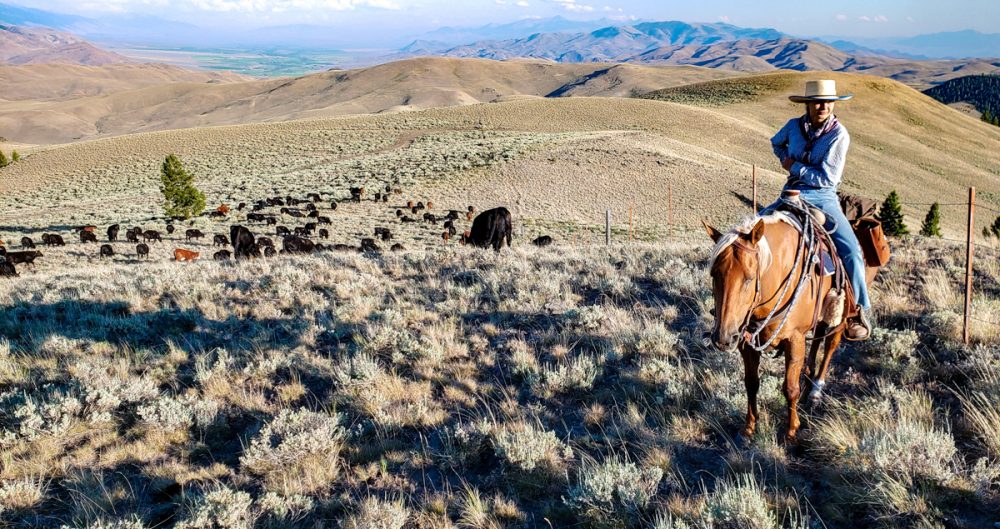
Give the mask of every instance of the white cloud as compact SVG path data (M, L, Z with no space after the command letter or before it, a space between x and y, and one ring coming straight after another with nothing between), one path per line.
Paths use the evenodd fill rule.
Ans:
M865 15L863 15L858 17L859 19L860 20L864 22L870 22L871 20L871 18Z
M612 20L623 22L630 22L638 20L638 17L634 15L615 15L607 17Z
M726 15L722 15L718 17L721 22L726 23L730 23L731 21L730 17Z
M883 22L888 22L888 18L886 16L882 15L878 15L874 17L874 21L876 22L885 23Z
M914 18L911 16L907 16L906 19L906 21L911 23L915 22Z
M836 21L843 22L848 20L848 16L844 14L837 14L835 17Z
M501 5L507 5L508 2L505 0L494 0L496 4Z
M524 0L518 0L520 1L516 2L516 5L520 7L528 7L530 6L529 2L528 2Z
M579 4L574 0L550 0L552 1L564 9L568 11L575 12L589 12L594 11L594 7L587 5L583 4Z

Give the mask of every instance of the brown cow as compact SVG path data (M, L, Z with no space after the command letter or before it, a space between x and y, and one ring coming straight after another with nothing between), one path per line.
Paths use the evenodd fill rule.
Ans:
M223 215L227 215L230 211L230 208L227 204L223 203L215 211Z
M199 252L192 251L186 249L178 248L174 250L174 257L175 261L191 261L195 260L200 256Z

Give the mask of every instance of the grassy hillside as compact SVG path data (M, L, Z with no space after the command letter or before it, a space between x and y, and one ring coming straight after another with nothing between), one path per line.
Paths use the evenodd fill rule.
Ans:
M143 221L159 214L158 168L166 154L175 153L191 168L212 203L249 201L270 193L321 191L344 197L350 185L368 184L374 188L399 182L414 199L432 199L446 208L503 205L536 228L570 236L576 229L603 225L603 210L610 208L619 227L631 216L644 238L664 238L672 216L672 231L699 230L701 217L732 223L748 211L750 165L757 164L761 203L775 197L784 180L768 139L787 120L803 110L786 99L811 75L784 73L714 82L699 87L655 93L679 102L638 99L598 98L527 99L396 114L182 130L126 136L43 149L0 172L0 236L9 238L18 225L34 229L91 222ZM839 105L836 111L854 138L842 189L879 199L898 189L911 227L919 226L927 207L908 204L963 201L969 185L978 187L980 204L1000 210L1000 153L991 147L1000 141L1000 129L983 124L896 82L862 76L830 73L856 99ZM365 217L394 220L395 203L342 212L345 233ZM955 239L965 232L962 208L948 206L944 211L945 234ZM993 220L982 213L977 219L977 231ZM668 207L670 188L675 202Z
M702 347L711 299L706 272L707 239L697 246L641 245L486 252L455 250L367 256L337 254L220 265L216 263L89 264L0 281L0 521L19 527L95 527L590 528L760 527L787 528L986 527L996 519L1000 481L1000 422L993 412L1000 403L1000 328L976 322L973 348L958 346L962 253L933 243L896 244L894 263L873 291L879 328L871 342L838 353L824 405L806 409L799 447L782 447L781 359L764 358L759 429L753 440L736 437L746 407L739 357ZM977 316L1000 321L1000 268L982 268ZM998 263L994 250L981 256L988 263Z

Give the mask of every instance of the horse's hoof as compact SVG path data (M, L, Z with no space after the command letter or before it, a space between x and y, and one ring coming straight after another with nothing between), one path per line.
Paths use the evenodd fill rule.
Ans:
M794 434L787 434L784 441L784 446L791 448L797 447L799 444L799 438Z

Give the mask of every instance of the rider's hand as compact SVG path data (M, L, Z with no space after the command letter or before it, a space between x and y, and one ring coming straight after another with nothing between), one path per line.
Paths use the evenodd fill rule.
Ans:
M790 157L786 157L782 162L782 166L786 171L790 171L791 168L795 161L794 159Z

